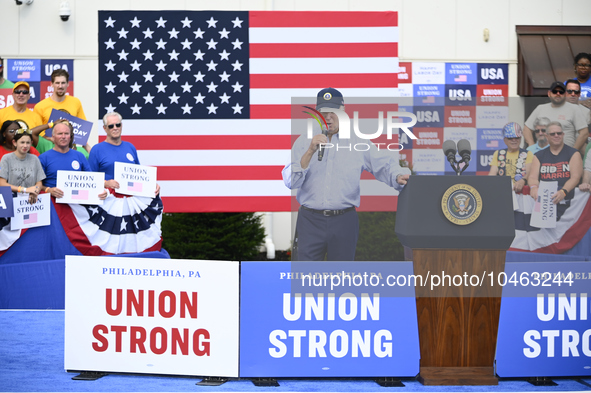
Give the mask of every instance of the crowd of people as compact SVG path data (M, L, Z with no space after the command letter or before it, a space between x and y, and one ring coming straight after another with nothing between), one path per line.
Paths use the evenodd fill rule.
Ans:
M552 195L553 202L558 205L558 217L574 196L575 188L588 193L591 189L591 159L588 152L591 147L589 135L589 126L591 122L591 54L579 53L574 59L574 73L575 77L564 82L558 81L552 83L548 91L549 103L538 105L525 122L523 131L518 123L508 123L503 129L504 141L508 148L499 150L494 153L489 175L510 175L513 180L513 187L516 192L522 192L525 185L529 185L529 194L535 201L538 197L538 189L541 181L557 181L558 191ZM520 148L523 136L527 149Z
M62 69L56 69L51 76L53 91L52 95L37 103L32 111L26 106L31 96L29 83L21 80L13 84L2 77L1 84L8 87L12 84L13 105L0 110L0 186L10 186L13 193L28 195L30 203L35 203L39 194L43 192L51 194L55 198L62 198L65 194L57 186L57 174L58 170L105 172L105 191L98 196L105 200L109 190L114 194L120 185L114 179L114 165L116 161L136 164L140 164L136 149L130 142L121 141L123 123L121 115L115 112L107 113L103 119L103 127L107 134L107 139L91 148L90 145L81 146L74 144L74 128L66 119L50 122L51 111L56 109L77 117L86 120L83 108L79 99L67 94L69 83L69 73ZM45 135L47 129L52 129L52 136Z
M32 111L27 106L30 95L30 85L22 80L12 84L14 104L0 111L0 186L10 186L13 192L28 195L30 203L34 203L41 192L48 192L55 198L63 197L63 191L56 187L57 170L93 171L106 173L104 187L115 192L120 186L114 178L114 165L116 161L140 164L135 146L121 139L123 122L121 115L115 112L107 113L103 119L103 127L107 135L106 140L92 147L74 145L74 129L68 121L49 122L51 111L57 109L86 120L80 99L67 94L69 75L66 70L58 69L51 74L52 95L37 103ZM294 242L294 251L299 250L301 260L353 260L358 234L358 225L355 207L359 205L360 193L359 174L364 170L370 171L380 180L392 187L401 188L408 179L409 171L399 166L392 158L371 149L354 157L345 150L324 152L326 158L312 159L323 145L330 144L339 139L338 118L334 110L344 110L344 98L337 89L327 88L318 92L316 112L323 111L326 121L326 130L309 141L301 137L293 147L294 159L284 170L284 181L289 188L298 189L297 197L301 206ZM555 204L564 204L573 198L575 188L588 193L591 189L591 159L589 155L589 125L591 121L591 54L579 53L574 59L574 77L564 82L553 82L548 91L549 103L539 105L525 121L523 129L516 123L509 123L502 129L506 148L494 152L489 175L511 175L514 190L519 193L526 188L535 200L540 181L558 181L559 189L552 197ZM349 168L350 178L329 177L334 162L335 168ZM0 69L0 87L10 87L11 82L4 79ZM44 134L50 127L53 132L51 137ZM335 184L328 187L326 179ZM523 138L526 146L521 148ZM100 198L106 198L106 191Z

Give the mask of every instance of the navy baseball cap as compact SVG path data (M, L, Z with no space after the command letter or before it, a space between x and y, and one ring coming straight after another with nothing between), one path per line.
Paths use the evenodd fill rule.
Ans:
M344 106L344 99L342 94L336 89L328 87L330 88L321 89L317 95L317 102L316 109L319 110L322 108L331 108L338 109L342 106Z
M566 91L566 87L565 86L562 82L558 81L557 81L553 83L552 84L549 90L551 91L555 89L555 88L559 88L564 92Z

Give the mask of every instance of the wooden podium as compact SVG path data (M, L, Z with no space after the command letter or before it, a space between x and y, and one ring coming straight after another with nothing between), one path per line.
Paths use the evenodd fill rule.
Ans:
M511 193L511 178L504 176L493 177L483 176L412 176L399 196L396 223L396 233L403 245L412 249L414 274L427 279L424 285L415 287L421 360L418 380L425 385L497 385L498 381L495 375L494 364L502 288L498 283L498 274L504 271L505 255L515 235L513 209Z

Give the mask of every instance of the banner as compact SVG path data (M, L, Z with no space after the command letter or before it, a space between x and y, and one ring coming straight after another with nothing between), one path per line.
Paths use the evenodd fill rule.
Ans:
M395 97L397 89L399 18L397 12L273 11L99 11L98 53L99 59L99 117L112 110L121 113L124 119L123 139L134 144L142 165L157 166L164 201L170 212L291 211L291 197L281 178L281 170L290 162L292 97L304 97L314 101L318 91L329 86L338 87L346 97ZM369 194L370 198L380 197L391 211L395 198L381 198L380 194ZM107 136L99 129L99 142ZM152 34L142 33L149 24Z
M241 266L240 377L336 377L405 376L413 377L419 372L419 353L418 332L414 288L408 288L411 292L402 296L387 296L376 287L327 290L320 288L297 289L293 282L302 278L300 274L293 271L297 263L284 262L243 262ZM380 263L383 268L388 267L403 274L413 274L412 262ZM356 273L370 268L366 262L352 263L332 263L332 266Z
M69 59L7 59L7 79L15 83L18 81L26 81L30 86L30 97L27 106L32 109L35 104L46 98L50 97L53 93L53 87L51 81L51 75L54 70L59 69L63 69L69 73L69 83L66 94L73 95L74 89L74 73L73 60ZM13 104L12 89L2 89L0 92L0 109Z
M57 120L64 119L68 120L72 126L74 130L74 142L78 145L82 146L86 145L91 132L92 132L93 123L69 114L61 110L52 109L50 116L49 122L56 122ZM52 136L53 128L46 130L46 135L50 137Z
M120 187L117 191L118 193L128 195L134 195L150 197L155 196L157 176L157 169L158 168L120 162L115 162L114 175L114 179L119 183Z
M168 260L137 258L66 256L65 349L64 366L66 370L89 370L111 372L238 377L238 328L239 262L220 261Z
M104 192L104 172L92 172L72 171L58 170L56 186L64 192L64 196L55 200L59 203L67 203L91 205L103 205L103 200L99 199L98 195Z
M588 262L563 262L534 263L528 262L506 263L505 281L499 325L496 360L496 372L501 377L538 377L591 376L591 317L588 297L591 286L591 270Z
M529 194L516 194L520 207L515 213L515 237L510 247L510 251L531 251L540 253L561 254L571 249L580 242L591 227L591 200L589 192L582 192L576 187L573 198L567 205L559 204L556 224L555 228L535 228L530 223L533 210L530 207L533 200Z
M531 214L531 218L530 225L539 228L556 228L557 213L556 204L553 203L552 196L557 192L558 182L556 181L541 181L538 190L538 197L534 204L533 210Z
M2 186L0 189L0 217L14 217L13 202L13 195L10 186Z
M51 202L49 194L44 194L38 195L37 200L34 204L30 204L28 193L24 196L20 195L14 198L13 203L14 215L11 220L11 231L27 228L37 227L50 225L50 206Z

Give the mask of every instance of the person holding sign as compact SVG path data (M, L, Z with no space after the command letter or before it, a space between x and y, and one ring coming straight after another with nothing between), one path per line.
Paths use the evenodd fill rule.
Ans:
M0 128L0 158L5 155L14 152L16 148L13 141L15 134L18 130L24 130L18 122L13 120L9 120L4 122L3 122ZM36 156L39 156L39 152L32 146L28 152Z
M506 124L503 128L504 141L508 149L501 149L494 152L489 173L490 176L504 175L511 176L513 183L513 189L518 193L522 191L524 185L527 184L526 177L529 172L533 156L532 152L520 148L522 133L521 126L514 122Z
M54 127L59 121L64 120L73 128L71 124L67 119L61 118L61 119L36 128L32 130L33 134L34 144L36 139L37 141L36 149L41 153L44 153L53 149L54 145L54 136L49 137L46 135L40 138L40 134L46 130ZM87 144L83 146L75 143L73 138L70 148L78 151L84 155L87 160L89 156L90 146Z
M558 204L557 217L559 218L566 209L574 195L574 190L578 185L583 173L583 164L581 156L577 149L564 144L564 132L561 123L554 121L548 125L546 134L549 142L549 148L541 150L535 154L528 179L530 186L530 195L534 200L538 200L538 190L540 181L556 181L558 184L558 191L551 196L553 204Z
M49 97L41 101L35 105L34 110L41 118L43 128L40 132L40 137L45 137L45 130L53 127L53 124L49 122L52 110L56 109L85 120L87 120L80 101L78 98L68 95L67 91L69 84L69 73L63 69L55 69L51 75L53 94ZM43 152L51 149L52 146L41 145ZM89 153L90 147L87 143L84 147Z
M120 184L114 179L115 166L115 162L120 162L140 165L136 149L131 143L122 140L122 116L116 112L110 112L103 117L104 129L107 135L106 140L94 146L91 151L89 157L89 163L92 171L105 173L105 187L115 190L120 188ZM160 188L158 184L156 186L156 195L159 194Z
M42 186L42 182L45 178L45 174L38 158L32 154L28 154L32 143L31 130L18 129L15 133L14 138L12 142L16 149L13 154L5 154L0 161L0 186L10 186L13 192L24 194L29 194L29 203L35 203Z
M47 177L43 181L43 190L51 195L55 198L62 198L64 195L63 191L57 187L57 173L59 170L74 171L91 171L90 167L84 155L79 151L72 149L74 134L73 128L67 120L57 121L53 128L54 147L50 150L42 154L39 159ZM103 193L99 194L99 199L104 200L108 195L106 189Z

